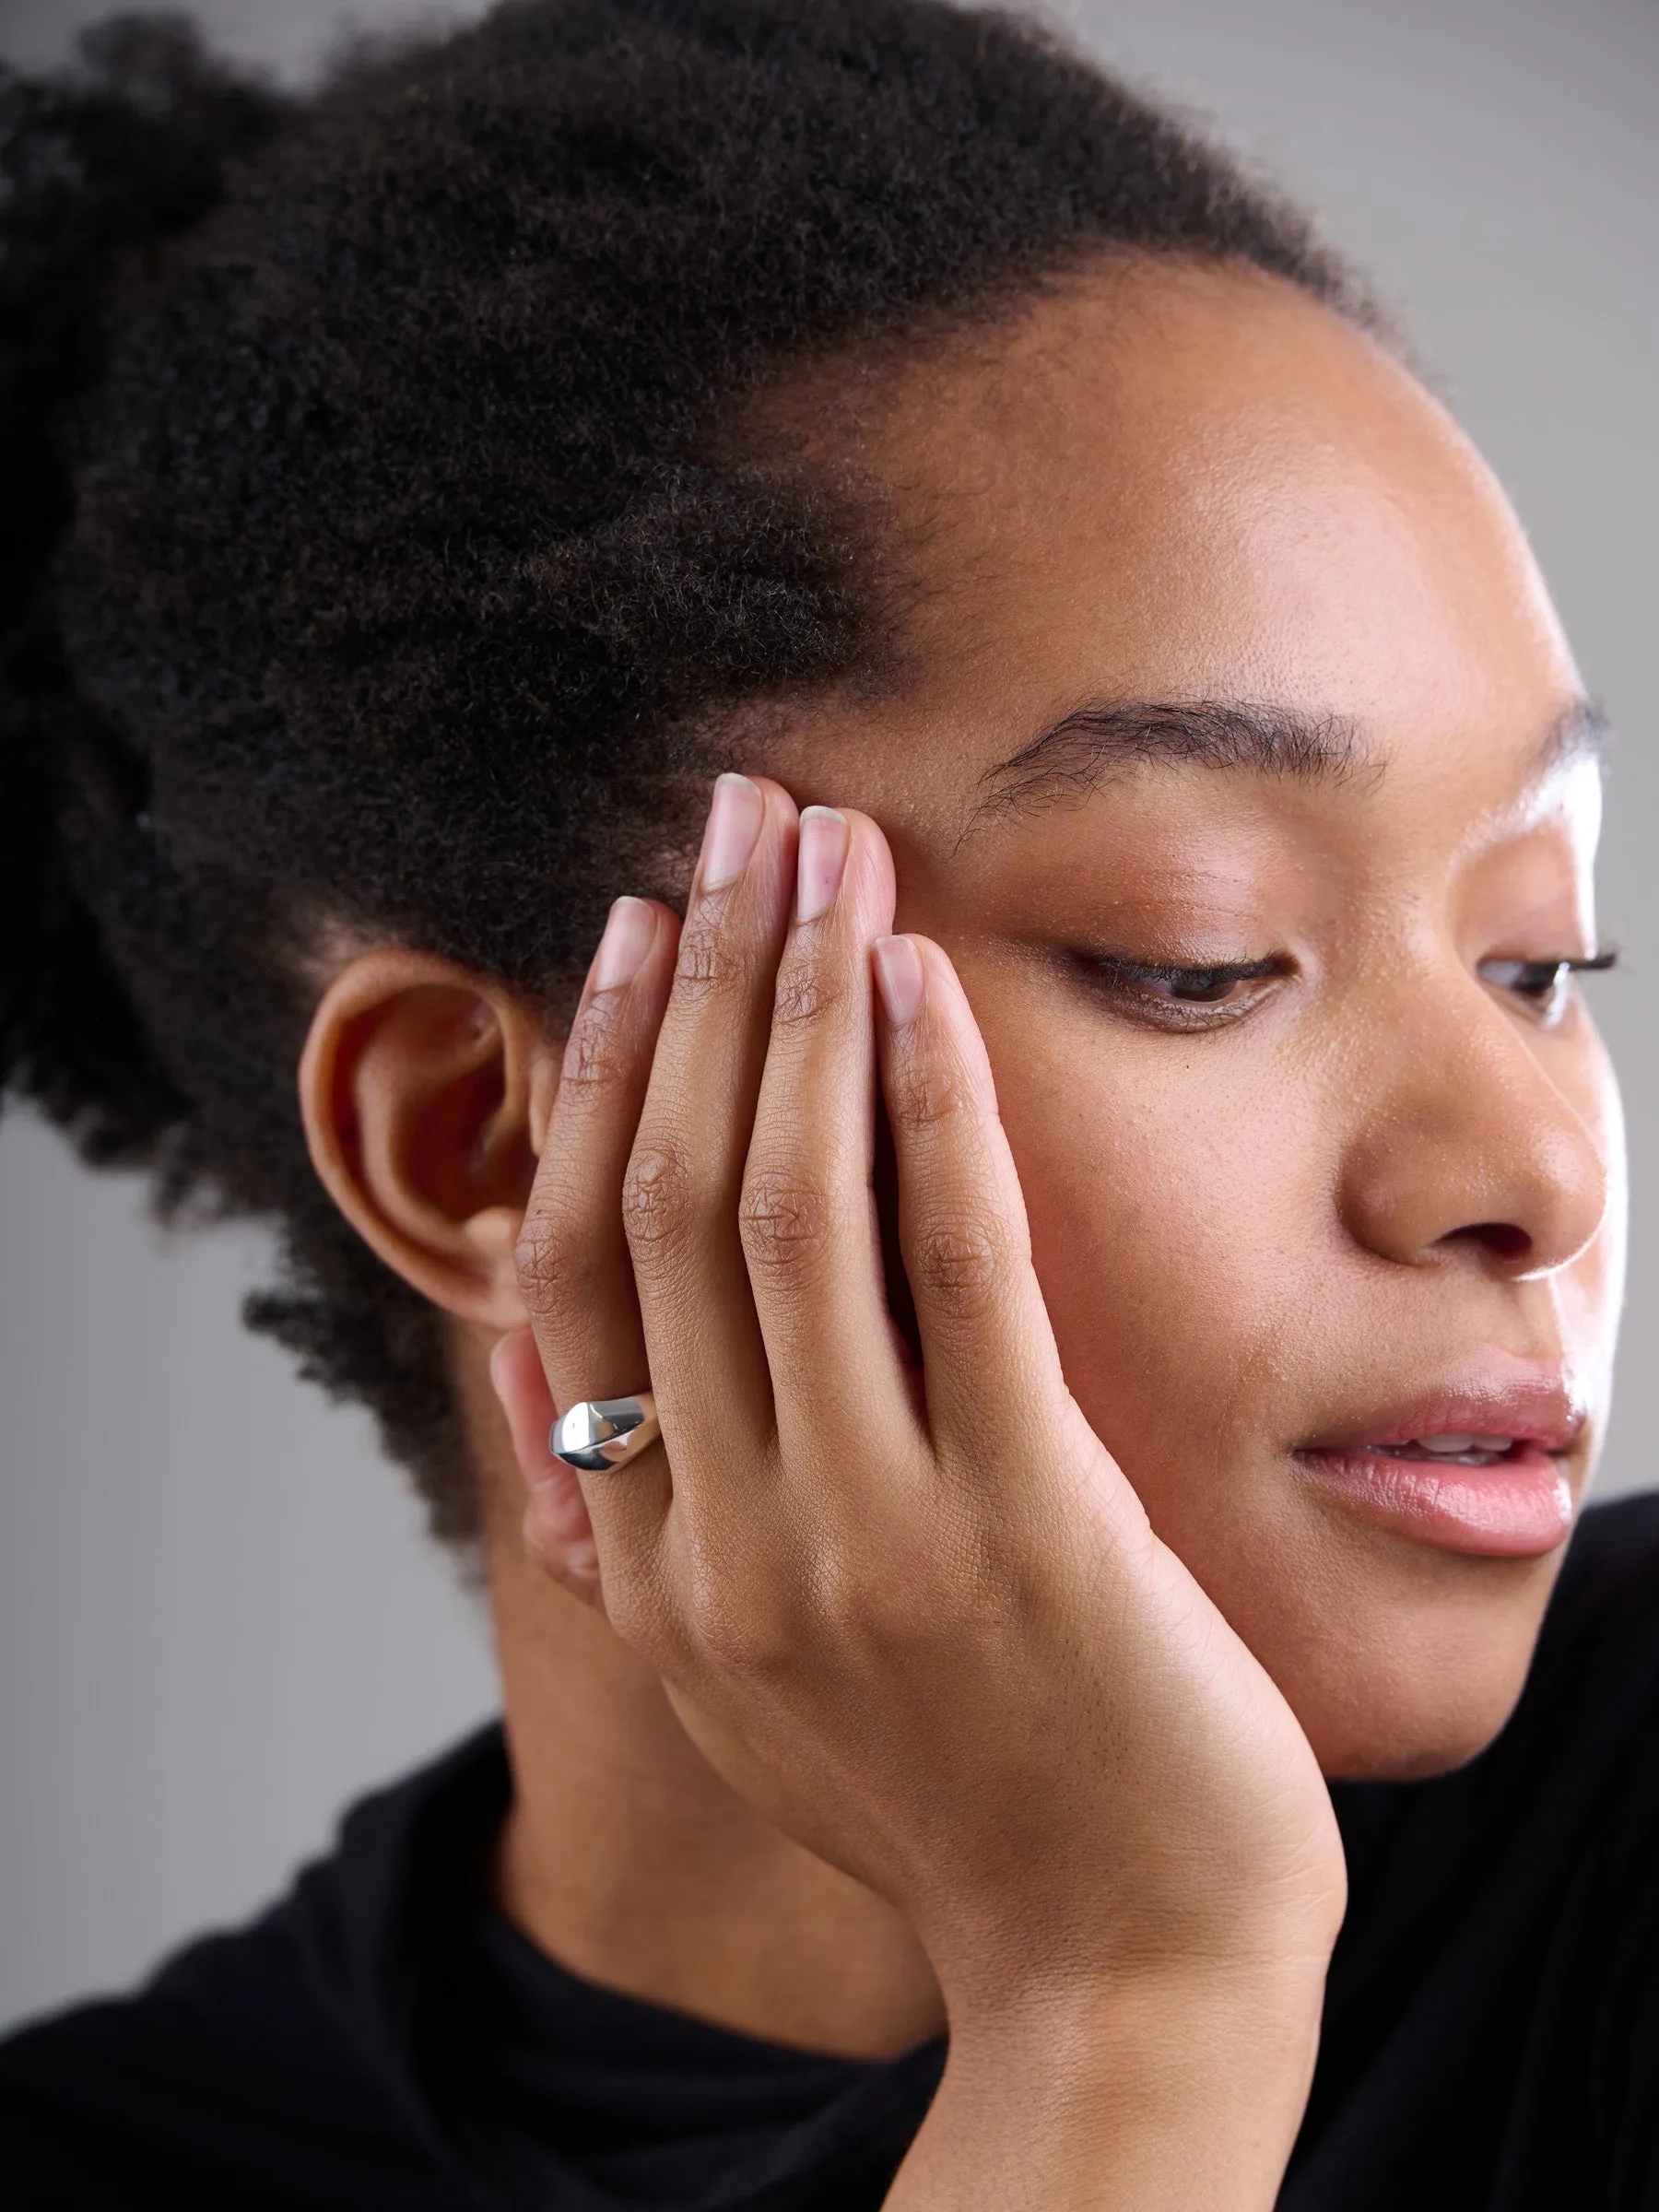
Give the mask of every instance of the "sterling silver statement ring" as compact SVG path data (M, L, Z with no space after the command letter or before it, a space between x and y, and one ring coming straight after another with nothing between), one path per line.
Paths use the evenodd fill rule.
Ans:
M656 1441L661 1433L653 1394L646 1391L636 1395L599 1401L585 1401L573 1406L554 1423L549 1435L549 1452L566 1464L584 1473L618 1470Z

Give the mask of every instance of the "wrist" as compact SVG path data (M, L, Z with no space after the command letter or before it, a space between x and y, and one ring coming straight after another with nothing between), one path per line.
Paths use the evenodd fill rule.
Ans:
M892 2212L933 2212L971 2202L1027 2203L1057 2212L1184 2212L1212 2205L1230 2212L1268 2212L1276 2201L1306 2101L1317 2050L1324 1985L1323 1962L1273 1960L1203 1968L1189 1964L1100 1977L1030 1980L952 2010L949 2062L928 2123L888 2201Z
M1346 1879L1324 1888L1297 1911L1251 1915L1225 1911L1129 1924L1116 1913L1104 1924L1053 1914L1037 1926L1028 1920L922 1931L950 2018L953 2038L994 2040L1014 2034L1085 2032L1091 2020L1110 2033L1110 2023L1144 2008L1156 2017L1187 2014L1221 2022L1253 2010L1286 2019L1319 2019L1328 1966L1346 1908Z

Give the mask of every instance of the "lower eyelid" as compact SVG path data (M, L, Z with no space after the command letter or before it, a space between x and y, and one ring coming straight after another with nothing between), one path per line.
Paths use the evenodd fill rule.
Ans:
M1221 1026L1248 1015L1278 980L1273 976L1241 979L1244 994L1233 999L1183 999L1151 989L1133 977L1112 976L1109 971L1096 977L1108 998L1114 1001L1124 1018L1154 1025L1182 1030Z

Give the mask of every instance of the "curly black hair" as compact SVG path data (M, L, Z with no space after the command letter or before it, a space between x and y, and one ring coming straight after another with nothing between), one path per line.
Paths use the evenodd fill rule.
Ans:
M724 762L737 716L852 680L879 683L888 643L877 506L744 435L746 409L772 382L862 346L922 345L943 320L994 314L1088 254L1121 251L1254 263L1347 314L1367 315L1360 291L1307 224L1220 154L1027 20L924 0L511 0L471 29L350 56L303 100L227 71L182 18L119 18L82 38L76 65L48 78L0 77L0 465L15 510L0 559L0 1083L37 1101L95 1162L147 1165L163 1210L250 1211L280 1225L283 1277L247 1308L329 1390L368 1401L447 1538L476 1532L477 1508L439 1316L347 1229L309 1168L293 1075L329 942L407 941L513 983L557 1014L571 1001L610 897L625 888L678 896L693 782Z

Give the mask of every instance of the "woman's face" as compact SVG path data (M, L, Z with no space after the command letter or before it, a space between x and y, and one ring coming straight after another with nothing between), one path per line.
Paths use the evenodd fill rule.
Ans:
M986 1036L1030 1210L1037 1263L1072 1389L1169 1541L1277 1679L1332 1774L1429 1772L1470 1756L1502 1723L1519 1689L1561 1550L1559 1476L1583 1499L1605 1413L1620 1275L1623 1172L1617 1091L1589 1015L1553 964L1594 951L1590 890L1600 785L1572 661L1518 525L1492 479L1435 401L1369 341L1285 285L1247 272L1102 271L1043 301L1014 331L840 397L824 417L917 526L909 675L896 701L842 706L794 726L768 763L801 799L865 807L894 841L901 926L936 935L956 959ZM1517 1439L1427 1456L1417 1438Z

